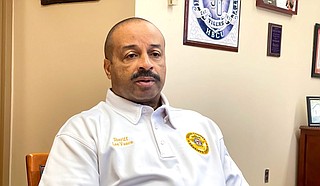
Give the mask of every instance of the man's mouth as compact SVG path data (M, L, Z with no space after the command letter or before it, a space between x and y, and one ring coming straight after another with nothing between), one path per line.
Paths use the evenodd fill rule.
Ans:
M147 87L151 87L153 84L154 86L154 84L156 80L152 77L145 77L141 76L143 77L139 77L134 80L135 83L139 86Z
M160 76L156 74L149 70L147 71L143 70L145 71L140 71L136 73L131 76L131 80L138 81L160 81Z

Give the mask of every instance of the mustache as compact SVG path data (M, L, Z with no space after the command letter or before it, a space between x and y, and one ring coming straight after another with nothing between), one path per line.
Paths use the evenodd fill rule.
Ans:
M131 76L131 80L133 80L139 77L152 77L157 80L160 81L160 76L154 73L150 70L142 70L138 71L137 73L135 73Z

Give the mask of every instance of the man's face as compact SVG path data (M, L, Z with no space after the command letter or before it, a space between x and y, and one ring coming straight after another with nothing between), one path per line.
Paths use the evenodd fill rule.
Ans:
M160 93L164 85L166 73L165 54L165 45L163 36L157 28L148 22L140 21L135 21L133 22L126 23L114 31L112 39L113 46L112 59L105 59L105 63L104 65L106 73L112 84L112 91L119 96L137 103L151 106L155 108L158 104L160 99Z

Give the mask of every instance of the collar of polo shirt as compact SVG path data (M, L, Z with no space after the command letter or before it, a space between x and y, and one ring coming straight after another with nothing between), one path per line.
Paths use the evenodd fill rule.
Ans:
M112 109L116 112L124 117L129 120L132 124L137 125L141 117L142 113L144 109L154 109L149 106L138 104L118 96L111 91L111 89L108 89L106 102L108 102L112 105ZM161 115L163 115L164 123L169 125L170 127L175 128L170 117L170 113L168 107L170 107L167 99L163 93L161 93L161 97L162 105L161 107L157 108L155 112L161 112L165 113Z

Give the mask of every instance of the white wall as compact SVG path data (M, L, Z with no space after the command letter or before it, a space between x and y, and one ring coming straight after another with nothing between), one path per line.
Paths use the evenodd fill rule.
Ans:
M105 100L105 93L110 84L104 73L103 66L103 49L105 37L111 26L120 20L134 15L134 0L104 0L88 2L60 4L45 6L40 6L40 0L15 0L14 5L14 58L13 62L14 68L13 79L12 144L11 186L26 186L25 161L25 154L33 152L48 152L52 144L54 137L58 130L69 117L96 104L101 100Z
M162 30L167 42L167 62L168 70L166 86L164 91L173 106L194 109L216 121L223 131L226 143L230 153L241 169L251 185L256 186L263 185L264 168L270 168L270 186L295 186L297 170L297 157L299 129L299 125L306 125L306 118L305 95L320 95L320 79L310 78L312 56L313 34L314 23L319 22L320 13L318 9L320 2L316 1L299 1L298 15L290 16L258 8L255 5L255 1L241 0L240 39L238 53L187 46L182 45L183 40L184 0L178 0L178 6L168 7L166 0L136 0L136 15L151 20ZM266 56L268 22L283 25L281 56L280 58Z

